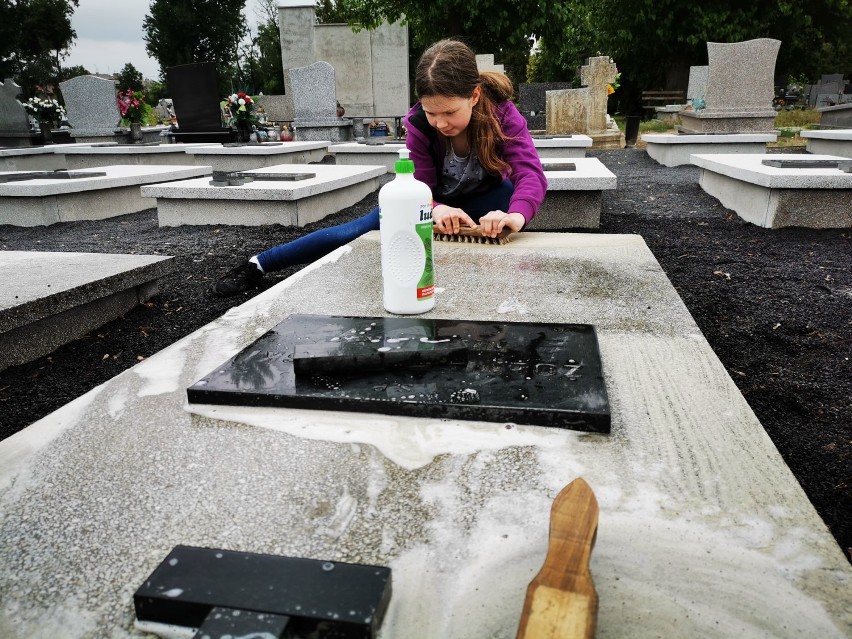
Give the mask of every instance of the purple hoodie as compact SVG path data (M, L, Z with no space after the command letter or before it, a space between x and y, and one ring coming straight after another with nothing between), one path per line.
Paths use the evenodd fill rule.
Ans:
M547 190L547 183L540 160L524 119L510 100L495 105L495 114L507 139L502 149L501 157L512 169L507 175L502 175L513 183L514 189L507 212L522 213L528 225L540 207ZM417 102L411 109L403 121L407 130L406 143L415 166L415 178L429 186L434 195L438 182L438 171L435 163L437 158L443 158L445 151L444 138L427 123L421 104Z

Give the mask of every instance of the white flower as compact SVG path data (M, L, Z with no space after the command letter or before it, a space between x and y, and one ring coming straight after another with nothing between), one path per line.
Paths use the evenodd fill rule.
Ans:
M241 98L238 100L238 104L241 106L245 105L246 104L246 100Z

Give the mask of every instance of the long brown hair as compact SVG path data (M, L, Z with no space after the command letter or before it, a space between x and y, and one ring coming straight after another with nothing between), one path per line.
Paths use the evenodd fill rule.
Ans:
M489 173L499 174L510 169L509 165L497 155L507 138L494 113L494 104L510 99L513 92L512 83L505 74L494 72L479 72L474 52L463 42L452 39L444 39L434 44L422 54L416 70L415 89L418 97L433 96L470 98L477 86L481 87L480 97L473 109L468 131L468 138L480 163Z

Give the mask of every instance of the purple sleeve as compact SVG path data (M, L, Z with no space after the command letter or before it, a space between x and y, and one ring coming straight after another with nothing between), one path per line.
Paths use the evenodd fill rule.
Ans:
M547 191L547 181L537 152L525 121L513 103L508 101L497 106L497 114L507 139L504 145L502 156L512 169L509 178L514 186L514 192L510 200L508 212L516 212L523 215L528 224L539 210Z
M419 101L412 108L404 119L404 124L406 128L406 146L410 151L410 159L414 162L415 168L414 177L428 186L433 193L433 198L438 183L436 167L429 151L429 140L420 130L410 124L409 119L420 107Z

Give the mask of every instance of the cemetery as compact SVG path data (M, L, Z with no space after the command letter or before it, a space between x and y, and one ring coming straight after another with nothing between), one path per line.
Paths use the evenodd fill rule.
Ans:
M266 273L254 287L230 297L214 296L210 287L241 260L317 231L320 236L374 211L393 178L409 178L403 117L409 110L408 25L353 31L343 24L317 24L311 0L279 0L284 94L222 98L213 62L165 67L176 125L122 127L114 81L85 74L60 83L69 127L36 133L10 77L0 88L0 516L0 637L98 637L516 637L848 637L852 630L852 500L848 428L852 290L852 129L833 103L824 129L801 131L808 148L778 149L771 74L782 42L768 38L732 43L707 42L708 65L691 67L687 91L648 92L648 111L678 127L675 133L644 133L636 147L606 110L619 72L613 57L597 54L577 68L579 87L566 82L522 83L516 104L531 136L527 161L542 167L544 202L523 230L496 241L432 241L432 202L420 209L418 293L434 297L434 308L414 315L391 313L383 299L389 279L386 229L368 232L317 259ZM505 71L492 53L476 52L479 71ZM562 630L543 633L547 610L557 610ZM841 79L823 78L824 95L842 95ZM283 139L275 123L291 125L292 139Z

